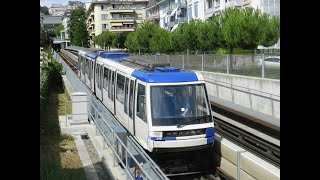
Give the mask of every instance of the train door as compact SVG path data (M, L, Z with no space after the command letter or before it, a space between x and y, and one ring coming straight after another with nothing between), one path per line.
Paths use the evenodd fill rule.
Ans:
M103 102L109 110L113 112L113 108L114 104L112 100L111 101L110 93L111 87L110 89L110 84L112 76L111 73L113 69L114 68L112 68L105 66L104 65L103 78L103 90L102 94L103 98L102 97Z
M94 71L95 59L92 59L91 64L90 79L90 86L92 91L94 91Z
M146 83L143 82L139 80L138 79L136 84L135 109L135 135L144 148L147 149L148 135L149 130L147 118L147 109L146 104L147 100L146 91Z
M88 79L87 84L89 88L90 90L91 88L91 73L92 59L88 59Z
M115 114L115 105L114 101L115 101L114 95L115 91L115 77L116 71L112 69L110 69L109 72L109 78L108 97L107 106L112 113Z
M85 68L86 64L85 66L86 62L86 59L85 58L81 56L81 78L83 81L84 83L85 81Z
M100 99L102 99L101 92L101 79L100 81L101 77L100 74L101 68L100 68L101 66L102 65L97 63L97 67L95 69L95 74L96 78L95 79L96 83L95 81L96 92L96 96Z
M117 71L116 85L116 88L115 93L116 91L115 97L116 115L123 125L127 128L128 126L128 122L126 118L125 117L124 108L124 104L128 101L125 101L125 88L126 80L128 79L125 75L125 74L119 71Z
M128 126L128 131L132 134L134 135L135 134L134 127L134 106L135 102L134 100L135 84L136 78L132 77L131 76L128 80L128 88L125 89L129 92L128 93L127 97L124 98L128 100L127 101L125 108L125 112L127 116Z
M89 85L89 64L90 60L86 58L85 59L86 63L85 64L85 83L88 87Z
M81 66L82 60L81 62L82 58L81 60L81 55L78 55L78 68L77 66L78 70L78 74L77 74L81 79Z

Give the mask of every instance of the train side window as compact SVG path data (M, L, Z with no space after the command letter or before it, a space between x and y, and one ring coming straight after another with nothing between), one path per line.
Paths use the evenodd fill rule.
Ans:
M98 70L99 64L97 64L95 70L95 82L98 83L98 77L99 79L98 74Z
M125 114L128 114L127 109L128 111L128 79L126 76L125 81L125 88L124 86L125 90L124 105L124 110Z
M112 102L114 98L114 89L115 75L114 76L115 72L113 71L111 71L111 76L110 91L110 97Z
M117 74L117 83L116 96L117 100L123 104L124 102L124 86L125 80L124 76L123 76L119 74Z
M99 90L100 88L100 66L98 63L97 74L97 86Z
M102 91L103 85L103 67L101 64L100 68L99 77L100 77L99 81L100 85L99 87Z
M104 81L103 86L104 84L104 88L108 93L109 76L108 78L109 72L109 68L108 70L105 66L104 68Z
M145 86L141 84L138 85L137 103L137 116L143 120L143 121L147 122L146 115L146 107L145 90Z
M134 103L133 100L134 102L133 94L134 86L134 82L132 79L130 82L130 88L129 103L129 116L132 120L133 118L133 107Z

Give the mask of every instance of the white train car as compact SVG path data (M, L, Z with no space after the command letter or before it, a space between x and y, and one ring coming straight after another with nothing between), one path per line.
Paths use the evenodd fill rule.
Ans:
M85 83L96 95L109 110L115 115L118 120L135 138L140 144L144 148L150 152L159 151L175 151L188 150L212 147L214 142L214 124L209 103L204 79L201 74L173 67L161 65L149 65L141 63L129 58L127 53L112 53L103 51L93 52L88 52L79 50L79 76Z

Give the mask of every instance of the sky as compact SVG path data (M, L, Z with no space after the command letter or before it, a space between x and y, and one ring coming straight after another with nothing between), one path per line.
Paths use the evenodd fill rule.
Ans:
M48 8L52 5L50 4L67 4L69 0L40 0L40 5L43 6L47 6ZM85 2L85 0L72 0L74 1L78 1Z

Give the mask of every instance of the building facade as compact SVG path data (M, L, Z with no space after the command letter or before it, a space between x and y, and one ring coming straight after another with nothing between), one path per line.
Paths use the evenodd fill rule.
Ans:
M211 16L216 15L220 13L226 8L231 7L242 8L251 7L255 9L260 9L262 13L267 13L271 15L269 16L280 16L280 0L205 0L204 9L205 9L204 14L205 12L204 19L202 20L206 20L210 18Z
M85 3L84 3L80 1L68 1L68 10L71 10L76 9L80 7L86 8L85 7Z
M63 15L68 8L68 6L60 4L52 4L49 9L49 13L54 16L63 16Z
M93 0L88 10L87 15L88 13L86 24L87 22L87 29L89 33L90 43L93 44L93 38L98 35L107 30L117 33L127 32L131 32L135 30L135 28L139 26L145 18L145 9L147 4L147 0L137 0L133 1L125 0L112 0L114 1L106 0Z
M150 1L146 10L146 15L148 20L151 20L158 24L162 28L166 29L170 31L174 30L178 25L180 23L187 21L187 4L186 0L157 0L153 1Z

